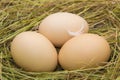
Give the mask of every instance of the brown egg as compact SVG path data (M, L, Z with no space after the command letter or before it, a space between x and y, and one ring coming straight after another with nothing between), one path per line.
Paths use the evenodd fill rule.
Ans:
M85 33L87 34L82 34L73 38L64 44L59 53L59 62L62 67L63 68L67 70L81 69L88 68L93 68L99 66L105 65L105 64L108 60L110 56L110 47L107 41L102 37L95 34L89 34Z
M17 35L14 39L11 44L11 52L12 56L16 63L17 64L24 69L28 71L52 71L56 68L57 62L57 53L53 45L52 44L47 38L40 34L36 32L33 32L29 31L27 32L23 32Z
M56 47L60 47L67 41L74 36L79 35L79 34L88 32L89 26L88 28L88 23L81 17L75 14L64 12L57 12L59 13L55 13L50 15L44 19L41 23L39 27L39 32L48 38Z

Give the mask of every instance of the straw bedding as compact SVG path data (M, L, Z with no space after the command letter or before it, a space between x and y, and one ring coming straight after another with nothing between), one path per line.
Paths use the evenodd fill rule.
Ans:
M1 53L0 58L2 65L2 80L120 80L119 75L120 77L120 1L116 0L66 0L49 0L51 1L45 0L0 0L0 55ZM24 31L31 30L36 30L42 19L51 14L56 12L60 12L61 11L74 13L81 16L85 18L89 24L90 28L90 33L95 33L101 35L99 36L104 36L109 43L112 51L111 54L112 54L107 65L98 67L97 68L78 70L74 70L70 71L62 70L57 69L56 71L52 72L29 72L25 71L16 65L13 60L10 53L10 43L13 38L18 34Z

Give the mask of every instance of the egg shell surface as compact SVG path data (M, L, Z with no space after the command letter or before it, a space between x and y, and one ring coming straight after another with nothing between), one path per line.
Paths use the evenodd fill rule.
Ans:
M82 34L71 39L64 44L59 53L59 62L63 69L67 70L82 69L89 68L93 68L99 66L105 65L105 64L108 60L110 56L111 51L110 48L110 47L107 41L102 37L96 34L91 34L85 33L87 34Z
M66 12L58 12L53 14L52 14L48 16L44 19L43 20L40 25L39 28L39 32L48 38L56 47L60 47L67 41L76 35L80 35L79 34L88 32L89 28L87 21L83 18L75 14Z
M27 32L23 32L17 35L13 40L11 44L11 53L14 60L16 64L23 68L24 69L28 71L35 71L39 72L37 71L41 72L52 71L56 68L57 64L57 54L56 50L52 44L47 38L40 34L36 32L28 31Z

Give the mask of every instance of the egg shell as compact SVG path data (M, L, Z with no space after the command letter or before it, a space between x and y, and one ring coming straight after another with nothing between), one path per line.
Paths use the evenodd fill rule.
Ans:
M17 35L13 40L11 44L11 53L13 58L17 65L18 65L24 69L28 71L38 71L36 72L41 71L41 72L48 71L52 71L56 68L57 64L57 54L56 50L53 45L47 38L40 34L36 32L26 31L28 32L23 32Z
M93 68L99 66L105 65L105 64L108 60L110 56L110 47L107 41L102 37L96 34L92 34L88 33L90 34L85 33L87 34L82 34L71 39L64 44L59 53L59 62L63 69L69 70L80 69L89 68Z
M40 25L39 28L39 32L48 38L56 47L60 47L67 41L73 37L73 36L78 35L82 33L84 33L88 32L89 29L87 21L83 18L75 14L70 13L66 12L57 12L59 13L55 13L48 16L44 19L43 20Z

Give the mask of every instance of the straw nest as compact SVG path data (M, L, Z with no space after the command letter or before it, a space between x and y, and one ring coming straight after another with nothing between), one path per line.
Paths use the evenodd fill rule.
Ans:
M89 0L50 0L52 1L44 0L45 1L39 0L0 0L0 55L1 53L0 58L2 65L2 80L120 80L119 75L120 77L120 1L116 0ZM106 39L109 43L111 47L112 52L110 53L112 54L107 65L98 67L97 68L78 70L67 71L65 70L59 71L59 70L52 72L27 72L23 70L17 66L16 65L13 60L10 53L10 43L13 38L18 34L24 31L31 30L36 30L37 27L40 23L42 19L51 14L59 11L68 12L74 13L83 17L88 21L90 28L90 33L95 33L105 37Z

